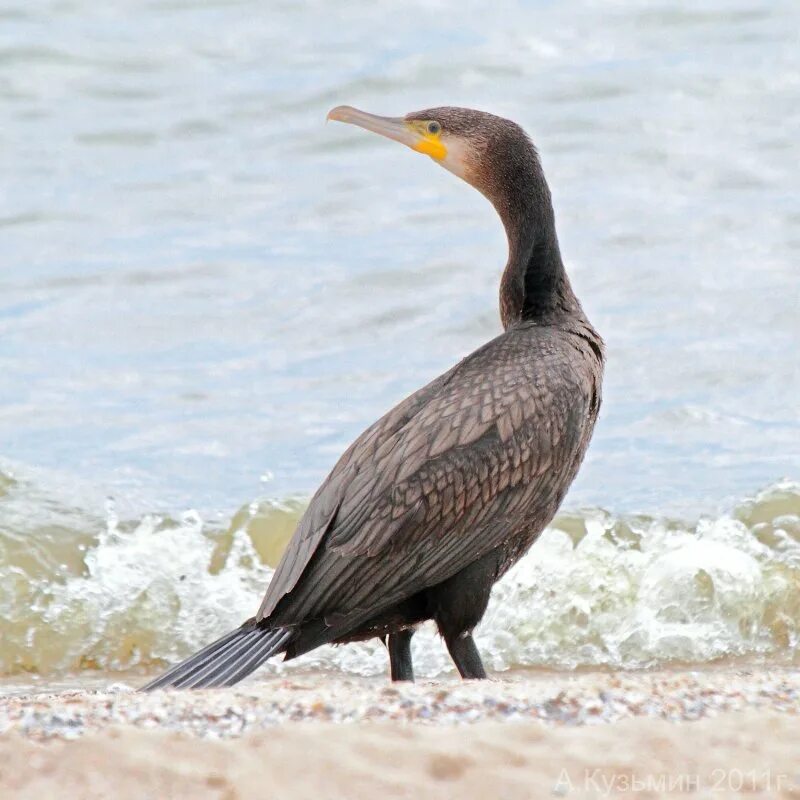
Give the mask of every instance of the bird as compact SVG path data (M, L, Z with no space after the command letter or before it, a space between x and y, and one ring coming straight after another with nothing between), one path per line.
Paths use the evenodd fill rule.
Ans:
M508 238L508 258L500 280L499 307L502 332L393 408L364 431L344 453L311 499L274 573L257 613L237 628L142 687L146 691L164 687L195 688L234 685L276 654L290 660L325 644L340 644L376 638L386 643L392 681L414 681L411 641L417 627L432 619L462 679L483 679L487 675L472 633L486 611L493 585L525 554L556 513L584 458L600 408L605 346L573 292L560 252L551 195L535 145L518 123L484 111L444 106L393 117L378 116L344 105L330 110L327 119L354 125L407 146L428 157L481 192L496 209Z

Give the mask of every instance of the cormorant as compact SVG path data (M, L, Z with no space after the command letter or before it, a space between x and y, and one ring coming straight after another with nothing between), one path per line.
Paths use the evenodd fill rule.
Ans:
M496 208L508 236L509 256L500 284L500 316L505 331L399 404L362 433L346 451L311 500L277 568L256 616L151 682L144 689L233 685L277 653L290 659L326 643L343 643L380 636L387 642L392 680L413 680L410 643L416 625L434 619L462 678L485 678L485 671L471 633L485 612L492 586L530 547L557 510L583 459L600 407L604 343L586 317L566 275L557 239L550 193L534 145L518 124L488 113L456 107L434 108L390 119L340 105L327 118L353 124L402 143L426 155L482 192Z

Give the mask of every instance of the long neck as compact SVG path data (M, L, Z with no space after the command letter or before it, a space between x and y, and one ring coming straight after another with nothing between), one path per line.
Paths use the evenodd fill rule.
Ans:
M502 323L506 329L523 320L544 320L558 313L575 313L580 307L569 283L560 254L550 193L537 158L534 153L532 158L524 160L502 185L504 190L493 202L505 227L509 245L509 258L500 284L500 308Z

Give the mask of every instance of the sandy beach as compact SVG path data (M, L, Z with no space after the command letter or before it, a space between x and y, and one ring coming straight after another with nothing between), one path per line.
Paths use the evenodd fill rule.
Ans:
M254 680L232 690L140 694L121 684L109 690L7 695L0 702L0 796L5 798L51 797L72 798L257 798L268 797L349 798L386 797L478 798L731 796L741 792L753 797L800 797L800 767L796 756L800 730L800 671L778 669L717 669L700 671L562 674L518 673L479 683L443 681L394 686L383 681L313 674Z

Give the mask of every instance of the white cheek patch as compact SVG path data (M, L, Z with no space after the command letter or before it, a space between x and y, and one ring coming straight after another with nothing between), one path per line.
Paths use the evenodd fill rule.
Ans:
M463 141L455 138L443 140L447 149L447 154L444 159L440 160L439 164L451 172L464 180L468 180L467 174L470 160L468 157L468 147Z

